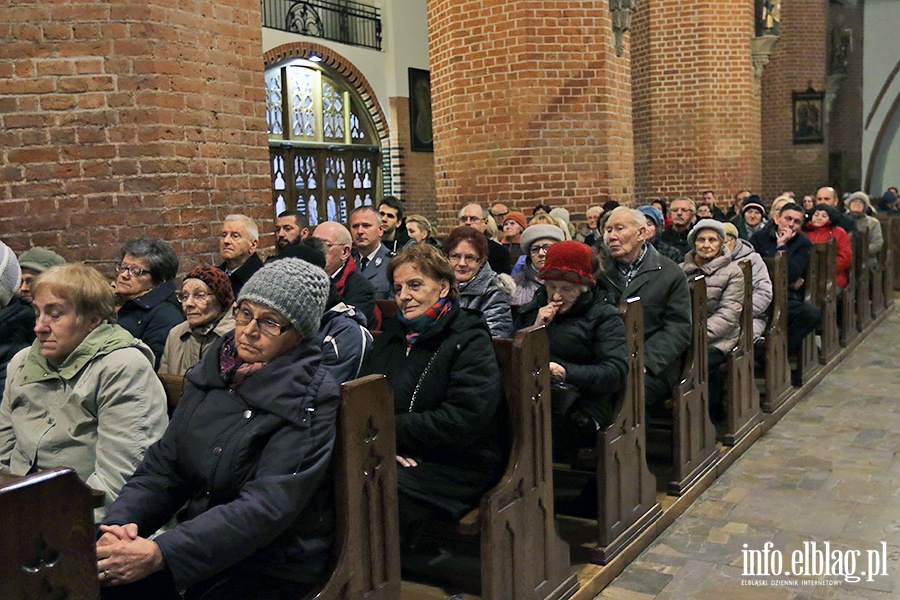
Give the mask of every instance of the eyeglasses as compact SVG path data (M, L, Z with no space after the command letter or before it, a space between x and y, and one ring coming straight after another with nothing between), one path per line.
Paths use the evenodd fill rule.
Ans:
M177 299L182 303L193 297L197 302L203 302L207 300L212 294L203 291L192 294L185 292L180 292L176 293Z
M122 273L128 271L132 277L140 277L145 274L150 274L150 270L135 266L127 265L120 263L115 266L117 273Z
M249 309L241 307L234 307L233 314L236 324L242 326L248 326L251 322L255 320L258 328L261 333L269 337L277 337L281 335L292 328L292 325L283 325L272 319L256 317Z
M459 216L459 223L474 223L485 220L483 217L473 216Z
M508 212L504 212L502 213L492 213L496 221L500 222L510 213Z
M471 265L477 264L480 260L480 258L476 256L470 255L464 255L457 253L451 253L447 256L452 264L458 264L460 260L464 260L466 264Z
M530 254L534 255L538 255L542 252L547 253L549 249L553 244L546 244L538 246L534 245L530 248Z

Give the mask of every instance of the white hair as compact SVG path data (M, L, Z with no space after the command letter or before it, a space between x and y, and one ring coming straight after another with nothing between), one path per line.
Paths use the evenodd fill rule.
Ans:
M224 222L240 222L244 223L247 232L252 241L258 241L259 237L259 230L257 225L253 219L243 214L230 214L225 217Z

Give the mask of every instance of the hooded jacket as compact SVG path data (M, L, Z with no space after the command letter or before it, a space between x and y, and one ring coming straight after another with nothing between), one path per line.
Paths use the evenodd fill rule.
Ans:
M510 292L507 285L491 267L490 263L486 262L472 279L459 285L460 296L459 303L461 307L481 312L484 316L490 330L491 335L495 337L511 337L513 332L513 325L510 304Z
M55 366L42 356L38 342L16 354L9 365L7 385L0 408L0 466L17 475L59 466L72 467L89 487L103 491L106 505L112 502L143 457L145 449L162 436L167 424L167 408L165 392L153 369L153 356L148 347L117 325L103 323L88 334L60 365ZM102 516L102 508L94 516Z
M154 538L177 588L183 590L235 565L267 575L308 583L320 580L328 564L334 528L333 487L330 462L335 436L335 421L339 398L338 386L326 370L319 368L321 351L317 340L307 340L286 354L278 356L235 388L228 387L219 370L221 347L231 334L219 339L197 366L188 372L184 394L162 439L148 450L145 458L107 512L104 525L137 523L140 535L148 536L176 515L177 525Z
M836 281L839 288L843 289L848 284L848 272L852 265L852 246L847 232L837 224L839 213L837 209L829 205L819 204L814 207L814 212L823 210L829 215L829 222L821 227L814 227L811 221L807 222L804 229L811 242L826 242L833 237L836 241L837 247L837 270Z
M17 297L13 297L11 301L5 306L0 308L0 331L3 335L0 339L0 397L5 387L7 368L8 363L19 350L30 345L35 340L35 313L31 306Z
M681 266L687 277L701 275L705 276L707 303L707 335L709 346L716 348L727 356L736 346L740 336L740 321L744 288L743 274L739 266L732 261L732 257L728 249L724 247L724 253L701 266L695 263L695 251L689 252Z
M185 320L180 304L175 295L175 286L172 281L168 281L138 297L127 301L119 308L117 315L117 323L136 338L142 341L149 346L154 355L154 366L158 368L168 335L172 328Z
M749 241L739 238L732 254L733 263L738 264L744 259L750 260L752 276L752 299L754 316L753 323L753 337L754 341L760 338L764 332L767 322L766 312L773 298L773 286L765 263Z
M330 371L335 380L340 384L358 377L373 342L373 337L367 328L367 320L365 315L354 307L339 301L325 311L322 318L318 336L322 341L322 366Z

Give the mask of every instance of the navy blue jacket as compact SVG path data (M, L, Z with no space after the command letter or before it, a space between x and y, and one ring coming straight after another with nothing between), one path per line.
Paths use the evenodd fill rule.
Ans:
M779 249L785 251L788 261L788 295L802 301L803 297L802 290L794 289L794 283L799 279L805 277L806 271L809 261L810 253L813 249L813 244L805 233L799 232L782 247L777 245L777 226L773 221L762 230L754 234L750 240L756 251L763 257L773 258Z
M35 314L31 306L17 297L13 297L9 304L0 308L0 398L5 387L7 365L13 356L20 350L30 345L36 337L34 330L35 324Z
M176 515L178 525L155 538L176 586L182 590L207 579L232 566L305 583L321 581L328 566L334 530L333 489L330 460L334 442L339 390L330 373L319 367L321 352L319 340L310 340L265 365L235 389L229 389L219 372L220 349L231 333L217 341L197 366L188 372L184 395L162 439L147 450L146 456L107 513L103 524L137 523L141 536L148 536Z
M135 337L139 339L149 346L153 352L155 357L154 369L158 368L168 334L173 327L185 320L180 304L175 295L175 286L173 281L167 281L139 297L128 301L120 307L117 316L117 323Z

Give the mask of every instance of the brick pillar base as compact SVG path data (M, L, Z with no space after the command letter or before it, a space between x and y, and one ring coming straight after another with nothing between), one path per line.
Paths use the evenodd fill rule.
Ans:
M487 206L498 201L527 211L538 202L567 207L577 218L589 206L611 199L629 202L633 194L633 163L629 55L615 56L608 0L570 0L550 3L531 0L509 0L487 3L477 0L429 0L428 9L435 153L435 180L439 219L442 229L455 223L455 210L469 201Z
M238 211L271 221L259 3L255 0L224 0L213 3L192 3L190 10L170 1L120 2L14 2L0 8L0 20L3 24L0 53L0 237L19 252L34 244L51 247L70 259L95 263L108 274L122 241L142 235L160 236L172 242L182 261L182 271L203 260L216 259L218 226L225 214Z

